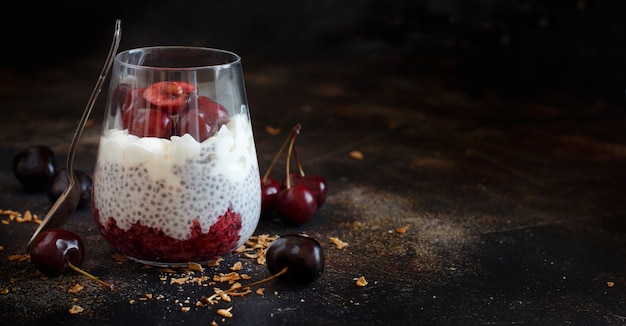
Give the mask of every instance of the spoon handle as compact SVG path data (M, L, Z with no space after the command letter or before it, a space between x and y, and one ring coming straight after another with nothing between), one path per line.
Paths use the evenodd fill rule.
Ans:
M75 175L73 172L73 165L76 146L88 119L99 94L103 87L104 82L111 67L118 49L121 37L121 23L120 19L117 19L115 25L115 30L112 43L102 70L95 86L91 94L74 135L71 141L67 156L66 168L69 178L69 182L74 186L77 182Z
M121 21L118 19L115 26L114 38L102 71L94 88L80 120L76 131L71 141L67 156L67 172L69 180L69 185L53 205L42 222L34 232L28 243L27 248L29 248L32 242L40 232L52 227L57 227L63 224L72 214L75 210L80 196L80 189L73 168L74 156L77 144L94 105L98 95L102 91L103 84L110 69L119 45L121 34Z

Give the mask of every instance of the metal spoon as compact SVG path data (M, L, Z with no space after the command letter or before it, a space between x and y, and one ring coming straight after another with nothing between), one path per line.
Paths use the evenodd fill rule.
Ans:
M78 182L73 169L74 156L77 144L97 98L102 89L103 84L112 65L114 57L119 46L121 35L121 20L116 20L114 36L109 52L102 71L89 99L77 128L70 144L67 159L67 165L66 167L69 180L69 185L64 191L51 208L42 222L32 236L28 243L28 248L39 233L47 229L61 226L72 215L76 208L80 199L81 187Z

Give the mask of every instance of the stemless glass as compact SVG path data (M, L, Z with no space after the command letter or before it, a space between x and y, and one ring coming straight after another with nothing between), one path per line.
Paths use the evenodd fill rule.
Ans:
M221 50L196 47L149 47L124 51L117 55L113 67L93 181L93 216L100 231L112 246L133 260L156 266L184 266L190 262L205 263L231 252L245 242L253 233L259 220L261 199L258 163L245 91L240 57L234 53Z

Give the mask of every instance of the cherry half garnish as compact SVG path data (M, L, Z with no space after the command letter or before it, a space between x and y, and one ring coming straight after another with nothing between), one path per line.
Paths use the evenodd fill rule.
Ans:
M41 232L33 241L30 248L30 259L38 270L48 277L56 277L61 275L67 271L73 270L91 279L112 290L112 285L103 281L79 268L84 259L85 251L82 241L79 236L72 232L63 229L53 228Z
M185 109L188 104L189 96L197 92L196 87L192 84L180 81L163 81L152 84L145 89L143 96L150 106L157 109L162 110L168 114L175 115Z
M54 154L50 148L42 145L36 145L25 148L14 156L12 163L12 169L15 175L18 180L26 190L34 192L41 192L45 191L56 168L56 164Z
M301 225L309 221L314 215L318 208L318 204L312 191L306 186L302 184L298 184L292 185L291 180L291 175L289 171L291 158L297 134L293 133L287 155L285 188L279 191L276 198L275 209L277 214L283 221L297 225Z
M268 269L272 275L264 279L241 286L237 286L217 293L208 298L208 302L223 294L235 295L241 291L277 278L287 283L301 285L306 285L316 280L322 275L325 264L325 257L321 246L318 241L311 237L295 234L289 234L280 237L272 242L266 252L267 265Z

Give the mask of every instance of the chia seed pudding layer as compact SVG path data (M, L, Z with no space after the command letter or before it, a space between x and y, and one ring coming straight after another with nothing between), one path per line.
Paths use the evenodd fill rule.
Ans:
M162 265L192 262L205 262L228 253L244 243L253 233L260 217L260 179L251 126L246 115L237 114L213 136L200 143L188 134L167 139L129 135L127 130L113 129L106 131L101 138L97 161L94 173L92 206L96 223L102 234L118 250L131 258L144 262Z

